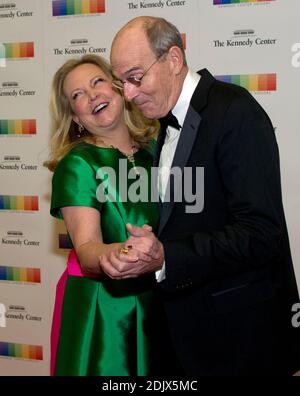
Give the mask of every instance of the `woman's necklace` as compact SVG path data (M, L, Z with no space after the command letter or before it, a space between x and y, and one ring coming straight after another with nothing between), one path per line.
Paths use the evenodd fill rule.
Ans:
M136 147L135 145L132 145L131 149L131 153L127 154L128 153L125 153L118 148L113 146L114 145L110 145L110 147L116 149L127 158L127 160L131 163L133 168L136 175L140 176L140 173L137 167L136 167L134 155L134 151Z

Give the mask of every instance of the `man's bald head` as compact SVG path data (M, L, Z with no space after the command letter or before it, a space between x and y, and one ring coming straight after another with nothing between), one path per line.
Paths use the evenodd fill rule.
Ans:
M117 33L112 43L112 53L117 44L122 48L122 42L131 42L131 40L139 40L141 37L147 40L149 46L157 58L161 56L169 50L173 46L179 47L182 53L185 65L187 64L185 54L184 47L180 33L175 26L163 18L150 16L139 16L126 23Z
M188 69L186 63L183 44L180 33L176 27L169 22L162 18L147 16L142 16L133 19L123 26L114 38L111 49L111 65L115 76L119 80L117 84L123 89L124 96L127 101L134 101L146 117L151 118L160 118L166 114L176 103L180 94L185 77Z

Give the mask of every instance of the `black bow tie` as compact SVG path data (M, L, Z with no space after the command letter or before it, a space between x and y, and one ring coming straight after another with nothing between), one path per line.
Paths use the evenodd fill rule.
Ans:
M166 115L166 116L161 119L160 118L160 123L161 123L163 127L167 128L167 126L170 126L178 130L182 129L177 119L171 111Z

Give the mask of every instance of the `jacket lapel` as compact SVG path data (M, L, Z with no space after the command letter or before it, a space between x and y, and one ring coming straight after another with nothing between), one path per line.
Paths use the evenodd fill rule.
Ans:
M214 80L214 78L205 68L198 73L202 76L191 99L190 105L182 128L172 164L172 168L177 167L181 169L182 175L189 158L197 136L199 127L202 119L200 113L206 105L209 90ZM165 202L160 205L160 222L158 231L158 235L160 235L169 218L174 206L174 197L183 197L183 191L175 190L181 187L180 183L174 186L174 183L170 183L169 179L166 192L166 197L170 197L169 202ZM165 139L165 133L161 139L162 140L158 140L158 150L157 150L154 164L158 167L159 157L163 143Z
M199 125L201 121L201 116L190 106L187 113L180 135L172 164L172 168L179 168L179 169L183 175L185 165L188 160L196 138ZM158 234L160 234L168 220L171 213L174 205L175 197L183 197L183 191L178 191L181 187L181 183L170 183L170 179L169 179L166 192L166 197L170 198L161 205L161 215L159 227Z

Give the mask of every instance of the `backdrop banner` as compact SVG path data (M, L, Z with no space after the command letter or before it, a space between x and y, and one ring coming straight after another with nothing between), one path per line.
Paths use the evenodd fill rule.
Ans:
M42 164L47 159L50 134L49 100L51 82L56 69L68 59L86 54L100 54L109 60L110 46L115 33L129 20L140 15L162 16L177 25L184 39L189 66L196 71L206 66L219 79L244 86L261 103L273 122L280 151L283 198L297 280L300 286L300 244L296 242L300 229L299 105L300 101L300 32L299 27L300 1L291 0L132 0L0 0L0 370L0 375L31 375L40 376L49 375L50 357L50 330L56 283L65 266L69 243L63 222L53 219L49 213L52 175Z

